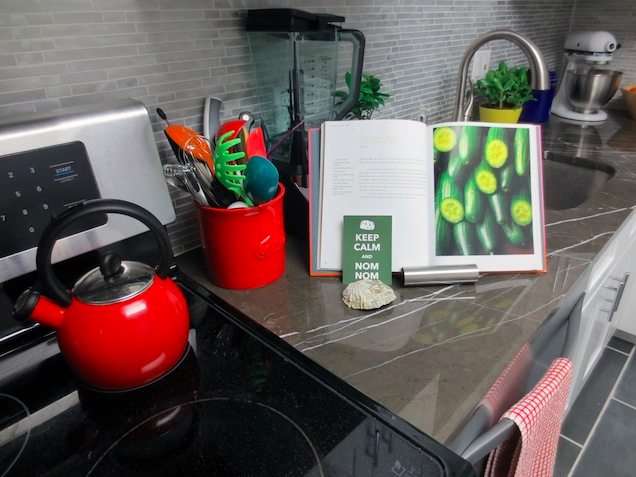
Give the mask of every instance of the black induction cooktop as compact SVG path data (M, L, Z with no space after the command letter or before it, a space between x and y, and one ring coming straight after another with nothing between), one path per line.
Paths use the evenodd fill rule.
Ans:
M163 378L142 388L125 392L100 392L82 385L71 374L57 350L54 336L44 334L40 342L0 358L0 476L192 476L403 476L474 476L472 465L343 382L267 330L218 302L204 289L184 276L178 280L184 291L191 313L191 331L188 349L177 366Z

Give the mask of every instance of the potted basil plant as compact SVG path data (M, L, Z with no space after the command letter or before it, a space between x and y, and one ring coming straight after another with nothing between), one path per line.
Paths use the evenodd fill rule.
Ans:
M378 110L380 106L384 105L385 100L389 98L390 94L381 91L382 86L381 81L377 76L370 74L363 74L360 87L360 92L358 101L351 111L344 117L348 119L371 119L373 113ZM348 71L345 75L345 81L349 92L341 91L336 91L334 94L336 98L336 107L348 98L351 90L351 75Z
M502 59L497 69L488 71L484 77L476 81L476 92L485 99L484 104L480 105L480 120L487 122L514 123L518 122L524 102L534 100L527 77L527 67L509 67Z

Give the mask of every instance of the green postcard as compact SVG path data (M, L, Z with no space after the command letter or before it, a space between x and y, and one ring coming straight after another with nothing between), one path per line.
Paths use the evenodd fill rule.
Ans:
M390 285L392 281L392 263L391 259L392 241L392 216L344 216L342 260L343 268L343 283L347 284L364 279L374 279Z

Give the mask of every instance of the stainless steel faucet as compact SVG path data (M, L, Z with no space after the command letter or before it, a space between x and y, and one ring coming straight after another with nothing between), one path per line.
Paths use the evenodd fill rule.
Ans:
M456 100L453 118L454 121L466 121L470 119L472 106L472 96L469 106L465 107L465 92L468 79L468 68L471 60L478 49L486 43L495 40L507 40L519 46L525 54L529 61L531 76L530 85L533 90L543 91L550 89L550 85L548 69L542 54L536 44L523 36L511 30L503 29L491 31L480 36L468 47L463 56L460 65L460 71L457 89Z

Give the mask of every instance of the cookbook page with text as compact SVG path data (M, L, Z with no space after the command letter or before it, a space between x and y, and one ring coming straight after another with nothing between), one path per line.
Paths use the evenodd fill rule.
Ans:
M317 262L320 268L340 270L342 266L342 243L343 215L389 215L393 217L393 271L398 271L404 266L429 264L433 235L431 229L433 222L430 216L429 187L433 187L432 180L432 164L427 153L427 129L424 123L408 120L372 120L368 121L341 121L325 122L322 127L321 176L321 205L319 213L319 237Z

